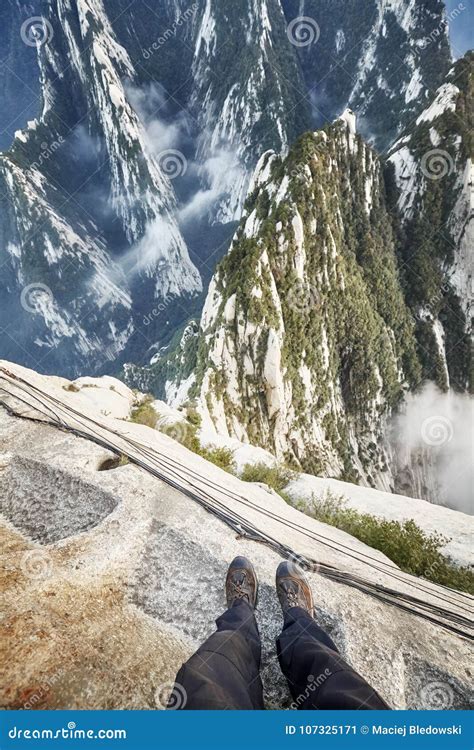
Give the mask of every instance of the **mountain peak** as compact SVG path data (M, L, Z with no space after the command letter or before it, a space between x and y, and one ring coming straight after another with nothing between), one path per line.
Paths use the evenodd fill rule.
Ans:
M340 116L338 120L345 122L350 133L355 135L357 131L356 129L357 117L355 113L350 108L346 108Z

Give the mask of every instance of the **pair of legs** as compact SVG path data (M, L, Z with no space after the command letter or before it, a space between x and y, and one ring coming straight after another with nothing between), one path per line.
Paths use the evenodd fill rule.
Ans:
M227 610L216 620L217 630L179 670L176 681L180 694L185 696L179 708L194 709L264 709L263 692L260 674L261 643L254 611L258 586L254 569L250 561L243 557L237 557L230 565L226 581ZM370 685L342 659L335 644L314 619L312 594L307 579L293 563L283 562L278 567L276 578L277 593L283 610L284 623L282 631L277 640L277 652L282 671L287 679L295 708L304 709L386 709L390 708Z

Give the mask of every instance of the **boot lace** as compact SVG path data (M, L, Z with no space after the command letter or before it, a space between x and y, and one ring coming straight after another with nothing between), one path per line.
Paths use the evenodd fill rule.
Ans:
M231 587L233 598L241 599L245 599L249 600L248 590L246 587L246 580L245 576L241 582L237 582L231 581Z
M298 596L298 592L293 590L291 590L286 592L286 596L288 603L289 606L292 607L298 606L299 597Z

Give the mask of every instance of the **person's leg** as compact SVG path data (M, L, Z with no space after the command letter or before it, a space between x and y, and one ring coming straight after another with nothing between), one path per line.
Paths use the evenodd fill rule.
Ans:
M179 708L186 709L263 709L263 696L262 685L259 673L261 654L260 638L254 612L257 590L257 581L253 567L249 561L241 557L235 559L229 568L226 581L227 611L216 620L217 629L188 661L180 669L175 679L176 693L180 695Z
M284 614L284 627L277 641L277 651L281 668L287 679L295 707L301 709L388 709L389 707L374 689L341 657L335 644L326 632L318 626L313 617L313 605L311 589L305 577L293 564L285 562L279 566L277 573L277 591Z

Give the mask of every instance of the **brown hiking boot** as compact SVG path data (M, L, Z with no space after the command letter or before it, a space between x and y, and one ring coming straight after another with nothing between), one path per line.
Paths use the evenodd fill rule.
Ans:
M314 609L312 592L309 583L301 570L295 563L287 561L282 561L279 565L276 574L276 585L277 593L284 615L291 607L299 607L305 610L312 616L314 615Z
M227 604L229 608L238 600L243 599L253 608L256 606L258 585L257 577L252 563L246 557L238 556L232 562L229 567L225 585Z

